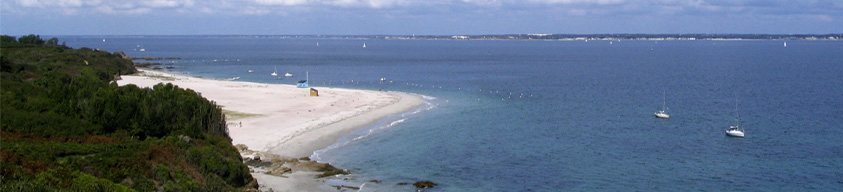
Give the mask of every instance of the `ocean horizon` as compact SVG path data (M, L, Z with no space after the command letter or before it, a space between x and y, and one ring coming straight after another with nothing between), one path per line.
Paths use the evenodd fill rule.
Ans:
M121 51L132 57L170 58L143 62L159 63L162 70L206 78L279 84L292 84L307 77L311 86L396 91L424 95L427 104L416 110L387 117L375 124L346 136L333 146L319 151L313 157L351 171L351 175L333 181L366 186L360 191L401 191L415 189L400 183L430 180L440 185L427 191L597 191L643 190L651 191L843 191L843 143L838 139L843 133L843 41L776 40L724 41L705 40L681 41L626 40L622 41L472 41L349 39L291 39L155 36L102 38L98 36L59 36L59 40L74 48L86 47L112 52ZM738 117L747 135L744 139L728 137L723 133ZM656 119L653 113L662 109L664 101L671 119ZM280 74L291 73L296 76L279 79L268 75L276 70Z

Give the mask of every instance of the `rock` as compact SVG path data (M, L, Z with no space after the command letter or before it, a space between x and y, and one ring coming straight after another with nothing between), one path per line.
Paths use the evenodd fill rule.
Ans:
M248 145L247 147L245 144L237 144L233 146L238 150L238 151L243 152L249 151Z
M271 166L272 164L272 162L267 162L261 161L259 157L255 157L254 159L250 158L248 158L244 159L244 164L246 164L248 166L258 167L262 167Z
M349 173L347 170L339 169L327 163L320 163L313 161L305 161L301 162L291 162L292 165L300 169L307 171L313 171L322 172L324 173L318 176L317 177L319 178Z
M308 161L312 160L308 157L302 157L300 158L299 159L299 160L304 161Z
M179 139L187 143L190 143L191 139L189 136L181 135L179 135L178 138Z
M331 185L337 189L335 190L338 190L345 191L342 189L346 188L344 189L359 190L361 189L358 187L342 185Z
M280 176L286 173L291 173L292 171L292 169L288 167L278 165L274 165L267 169L268 170L264 173L271 175Z
M293 158L289 159L283 158L280 158L276 159L271 159L270 161L273 163L277 164L281 164L292 163L299 162L299 160Z
M368 182L377 183L381 183L381 181L379 180L371 180Z
M404 182L400 182L396 184L396 185L400 186L407 185L410 183Z
M418 188L431 188L436 186L437 184L434 183L430 181L420 181L416 182L412 185Z

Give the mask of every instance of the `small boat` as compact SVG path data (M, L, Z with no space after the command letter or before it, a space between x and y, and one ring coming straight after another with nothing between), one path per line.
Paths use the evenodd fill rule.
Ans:
M277 76L277 67L275 67L275 71L271 73L271 76Z
M737 98L736 101L736 113L738 118L736 118L736 124L729 127L729 129L725 130L725 134L728 136L733 137L737 137L744 138L745 135L744 130L740 128L740 120L738 111Z
M285 75L283 76L287 77L291 77L294 75L290 73L285 73Z
M730 126L730 128L725 131L726 135L729 136L734 137L738 137L743 138L745 135L743 131L743 130L740 129L738 125L732 125L734 126Z
M663 93L663 109L660 111L655 112L654 114L657 118L668 119L670 118L670 115L666 113L666 94Z
M240 77L239 76L235 77L226 79L228 81L232 81L240 79Z
M250 69L246 71L249 73L253 73L254 71Z
M367 47L365 42L364 42L362 47L365 48Z
M784 42L783 46L786 47L787 47L787 42Z
M381 78L380 81L382 82L386 81L386 78Z
M139 51L141 52L145 52L145 48L140 48Z

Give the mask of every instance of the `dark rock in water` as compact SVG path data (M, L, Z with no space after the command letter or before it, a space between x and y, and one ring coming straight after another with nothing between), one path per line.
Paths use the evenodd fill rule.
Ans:
M342 185L331 185L334 187L338 190L344 191L346 191L342 189L360 190L360 188L358 187Z
M434 183L430 181L420 181L416 182L412 185L418 188L431 188L436 186L437 184Z
M379 180L371 180L368 182L377 183L381 183L381 181Z
M401 183L397 183L396 185L403 186L403 185L407 185L410 183L404 182L399 182Z

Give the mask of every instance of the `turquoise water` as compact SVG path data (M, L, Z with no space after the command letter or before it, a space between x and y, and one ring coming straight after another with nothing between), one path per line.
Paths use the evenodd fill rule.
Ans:
M360 185L373 179L381 183L366 183L363 190L385 191L412 190L412 186L399 186L395 183L431 180L441 185L428 191L731 191L843 191L843 131L843 41L789 41L785 48L782 41L614 41L464 41L287 39L222 36L202 37L166 37L113 37L102 43L102 37L59 37L70 46L97 48L109 51L124 51L133 56L180 57L184 59L160 61L176 72L218 79L240 77L240 81L293 84L309 72L311 85L408 92L427 96L428 104L415 111L390 117L364 130L356 131L331 148L320 151L313 157L353 171L348 183ZM736 98L746 138L727 138L722 132L734 122ZM653 112L661 109L663 92L672 118L667 120L653 118ZM275 79L269 75L275 66L281 74L289 72L297 75L293 78ZM146 52L135 50L140 45Z

